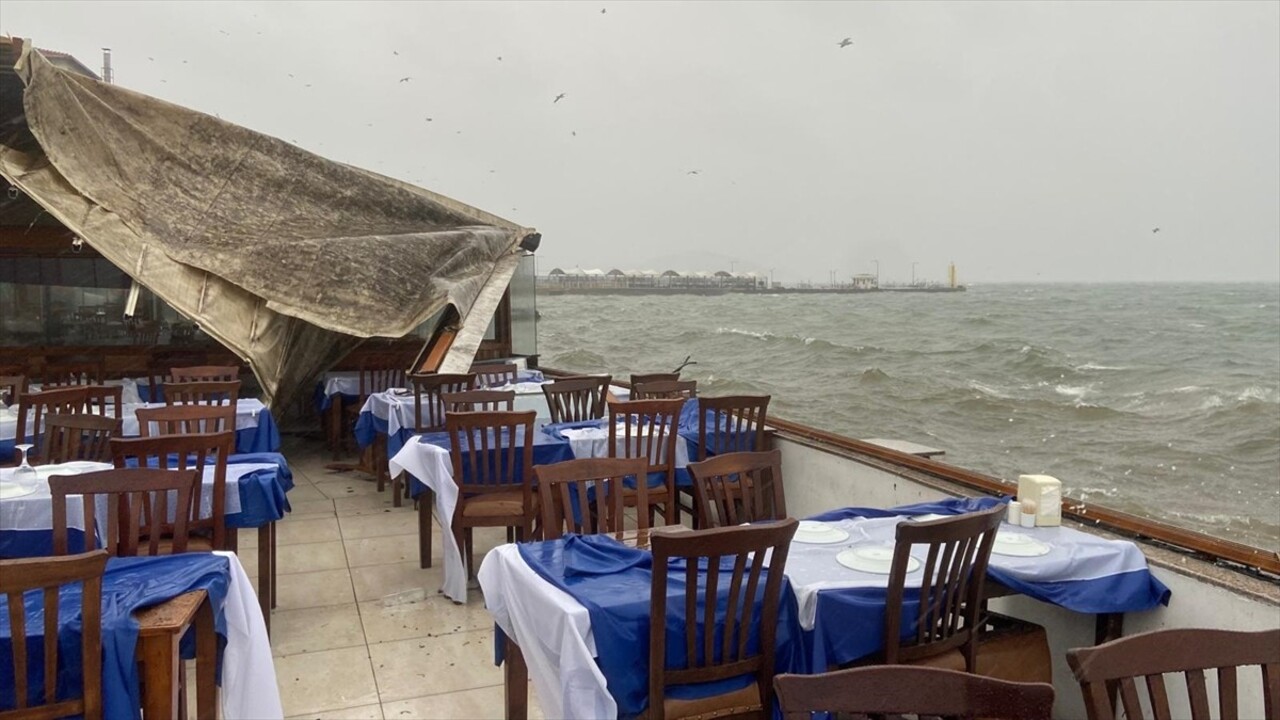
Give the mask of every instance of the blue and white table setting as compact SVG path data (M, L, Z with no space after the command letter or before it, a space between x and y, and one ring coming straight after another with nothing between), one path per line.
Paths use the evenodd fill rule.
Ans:
M891 557L897 524L912 518L928 519L987 509L1008 500L993 498L968 498L910 505L891 509L847 508L820 514L805 521L792 544L786 571L796 593L810 667L819 668L851 662L879 650L883 646L884 610L888 577L888 559L877 568L877 559ZM1091 614L1138 612L1168 603L1171 593L1151 572L1145 557L1135 543L1123 540L1109 540L1065 526L1025 528L1002 522L988 566L988 578L1016 592L1076 612ZM918 570L907 575L907 590L919 587L922 573ZM916 628L906 627L903 636L914 635ZM908 609L903 618L915 618L914 610ZM872 550L854 558L856 549ZM919 562L925 557L923 552L911 556Z
M359 397L360 392L359 371L352 371L334 371L326 372L317 384L314 399L317 412L321 414L329 410L335 397L349 404ZM520 369L517 373L517 383L538 385L536 392L540 392L540 387L545 379L541 371L532 369ZM508 386L489 389L514 389Z
M272 413L260 400L253 398L237 399L235 425L235 448L238 453L278 452L280 448L280 435ZM0 462L13 458L17 425L17 406L12 406L0 411ZM164 407L163 403L126 403L122 403L122 434L127 437L135 437L141 434L135 412L140 408ZM114 409L108 406L107 411L108 417L114 414Z
M196 590L204 590L214 614L215 633L225 642L220 642L219 684L222 717L280 719L283 714L265 625L248 578L237 557L233 553L217 552L148 557L108 558L102 586L102 678L103 716L113 718L140 718L139 665L135 658L139 627L132 613ZM58 695L77 694L82 685L79 652L81 589L78 584L63 589L59 596L58 633L68 636L58 657ZM41 593L28 593L24 599L29 647L41 647L44 625ZM10 618L7 598L0 596L0 676L13 677ZM32 687L37 698L43 683L43 662L28 663ZM14 688L12 684L0 685L0 710L15 707Z
M453 514L458 501L458 487L454 480L450 453L451 441L447 432L437 432L414 436L389 459L389 470L392 475L408 473L410 494L415 499L430 490L435 501L430 509L440 525L443 544L444 576L442 591L451 600L461 603L466 602L468 572L451 529ZM550 464L574 459L569 444L565 441L551 436L534 426L532 465ZM514 440L518 445L516 462L522 463L523 432L519 432ZM420 506L420 511L428 511L424 506Z

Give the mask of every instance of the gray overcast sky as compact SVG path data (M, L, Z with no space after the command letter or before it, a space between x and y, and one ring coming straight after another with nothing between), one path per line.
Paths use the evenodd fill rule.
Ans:
M0 0L0 32L34 39L40 47L70 52L95 69L111 46L118 83L283 138L325 156L421 184L544 232L539 266L769 270L780 280L826 280L828 272L871 272L876 258L885 281L918 275L941 280L953 259L963 281L1280 280L1280 4L1274 2L988 3L387 3L58 3Z

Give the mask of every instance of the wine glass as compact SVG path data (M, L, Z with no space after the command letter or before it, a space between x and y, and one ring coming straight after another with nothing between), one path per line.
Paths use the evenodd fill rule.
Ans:
M37 471L30 465L28 457L29 451L35 446L32 444L16 444L14 448L22 453L22 459L20 465L14 469L13 477L13 481L21 487L29 487L34 486L38 479Z

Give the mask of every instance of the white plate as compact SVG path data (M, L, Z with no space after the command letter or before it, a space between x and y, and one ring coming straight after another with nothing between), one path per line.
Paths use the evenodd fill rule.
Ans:
M931 513L911 517L910 520L918 522L925 522L942 519L956 516L950 516Z
M864 545L858 547L850 548L843 551L836 556L836 560L842 565L853 570L875 574L890 574L894 553L894 545ZM908 573L918 570L921 564L919 560L913 556L908 559L907 569Z
M0 482L0 499L8 499L21 497L32 494L36 491L37 487L26 487L10 482Z
M1051 546L1026 534L1007 532L999 532L993 544L992 553L1001 555L1019 557L1031 557L1042 556L1050 552Z
M849 533L845 530L831 526L825 523L814 521L800 521L796 532L793 541L808 544L832 544L842 542L849 538Z

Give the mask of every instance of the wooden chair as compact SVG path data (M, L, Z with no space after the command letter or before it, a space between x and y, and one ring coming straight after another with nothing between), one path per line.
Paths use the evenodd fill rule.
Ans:
M741 452L718 455L703 461L689 464L688 469L692 478L698 528L729 527L757 521L787 518L784 488L781 471L781 452L777 449L766 452Z
M647 484L650 476L662 475L662 486L648 488L647 504L637 508L652 518L653 505L662 504L665 524L675 524L679 522L678 504L676 500L675 469L676 444L681 441L678 432L678 423L683 400L635 400L610 403L608 457L638 457L646 460L648 467L646 477L637 478L637 482Z
M1218 690L1218 717L1227 720L1240 718L1237 667L1261 665L1264 718L1280 718L1280 628L1251 632L1208 629L1170 629L1144 633L1122 638L1093 647L1067 650L1067 660L1082 690L1089 720L1110 720L1117 717L1112 701L1117 685L1125 717L1130 719L1184 717L1182 712L1172 712L1164 674L1184 673L1191 720L1209 720L1212 715L1204 671L1215 670ZM1150 716L1144 712L1136 682L1140 678L1145 681Z
M23 374L14 374L12 375L0 375L0 403L7 405L15 405L21 396L29 390L29 382L27 377Z
M0 592L6 596L9 608L16 709L4 712L6 718L49 718L82 715L88 720L100 720L103 716L101 676L102 672L101 617L102 582L108 556L104 550L66 557L47 557L13 560L0 560ZM58 656L60 647L57 625L60 587L76 583L82 585L81 629L80 633L82 696L57 699ZM43 633L44 703L36 706L28 695L29 682L26 613L17 610L24 607L23 595L30 590L43 590L44 623Z
M441 399L446 413L457 412L483 412L514 411L515 392L510 390L505 391L493 390L472 390L463 392L441 393Z
M42 387L50 387L84 385L102 385L104 378L104 371L103 362L61 363L46 363L40 374Z
M763 451L765 423L770 396L724 396L720 397L703 397L699 399L698 460L704 460L710 455L731 452Z
M91 385L85 386L87 391L86 406L86 411L92 414L113 418L118 420L123 418L123 387L116 385Z
M682 381L678 380L662 380L633 384L630 396L632 400L657 399L667 399L676 398L685 399L697 397L697 382L693 380Z
M482 363L472 365L469 372L475 375L477 380L477 386L483 388L498 387L516 383L519 369L515 363Z
M871 659L884 664L918 664L926 661L935 666L949 662L945 655L959 652L966 672L975 673L986 572L997 530L1005 514L1005 506L998 505L988 510L924 522L905 521L897 525L895 549L888 582L885 619L885 647L882 657ZM915 638L905 646L900 638L908 566L913 552L926 554L922 564Z
M226 381L175 381L165 384L165 405L199 404L236 406L241 385L240 380Z
M195 487L190 526L193 537L190 546L193 550L234 550L228 545L225 517L227 459L234 447L234 431L224 431L216 433L187 434L125 439L117 438L110 442L115 467L120 468L128 467L131 459L139 468L155 467L162 469L195 470L202 480ZM211 512L209 517L200 517L205 488L203 480L206 468L212 468L213 474L210 502Z
M45 416L51 413L68 414L82 413L86 410L88 391L84 386L78 387L64 387L25 393L20 399L15 434L15 443L23 443L28 437L34 446L28 454L29 459L34 465L44 452L43 432Z
M330 428L330 441L333 451L333 457L336 461L340 456L349 432L353 430L362 408L370 395L379 392L384 392L391 388L407 387L407 374L405 369L409 364L402 355L373 354L362 358L358 371L358 396L353 402L341 408L343 421Z
M83 474L50 477L49 484L52 499L53 549L54 555L63 555L69 552L68 496L81 495L84 538L100 537L104 548L113 556L157 555L182 553L188 550L193 499L201 482L201 475L194 470L176 471L145 468L118 468ZM100 519L97 512L99 496L103 496L106 512Z
M631 374L629 378L629 383L633 394L631 399L640 399L634 397L634 392L637 386L641 384L664 381L668 382L673 381L678 381L680 378L680 372L674 372L670 373L661 373Z
M414 433L438 432L444 430L445 424L446 409L441 395L470 391L475 385L477 375L469 374L418 374L410 376L414 391Z
M225 382L238 381L240 368L236 366L205 365L203 366L181 367L174 367L170 369L169 379L173 382L179 383L202 382Z
M184 404L150 408L138 408L135 412L138 421L140 437L146 437L186 434L215 433L235 430L236 407L229 405Z
M644 480L649 467L643 458L589 458L535 466L533 470L537 481L541 521L542 538L548 540L559 538L566 532L588 534L622 532L625 528L625 507L630 505L639 508L648 508L647 485ZM637 530L647 530L650 526L648 513L637 511ZM634 478L635 488L627 488L625 482L627 477Z
M783 718L787 720L809 720L812 713L830 713L832 717L893 716L909 714L921 717L954 719L990 718L994 720L1051 720L1054 697L1054 687L1046 683L1018 683L994 679L952 670L925 667L879 666L844 670L812 675L780 674L773 679Z
M674 535L654 534L651 538L654 569L668 568L670 559L685 559L685 594L677 601L687 609L682 638L686 651L685 667L667 667L667 572L652 572L649 654L649 718L733 715L752 713L763 718L771 711L778 610L789 544L799 524L794 518L773 524L717 529ZM664 697L667 686L710 682L754 673L756 681L741 690L698 700L681 700ZM716 627L716 604L724 584L729 587L724 626L699 633L699 627ZM753 628L757 628L759 643L756 654L748 653L748 640ZM734 559L733 570L720 577L721 560ZM758 614L755 600L764 573L764 588ZM772 550L767 574L764 569L766 553ZM705 581L699 582L699 566L704 567Z
M459 495L452 521L452 529L459 548L463 552L469 577L474 575L472 529L476 527L502 527L515 529L517 541L531 537L538 509L533 490L532 454L535 411L489 413L455 413L446 416L446 426L451 442L450 454L453 467L453 478L458 487ZM429 523L425 531L430 532Z
M52 413L45 416L45 451L42 461L47 464L57 464L74 461L111 462L110 440L119 433L120 421L114 418L82 413L63 414Z
M599 419L604 416L606 400L612 377L607 375L557 378L554 382L543 384L542 389L547 401L551 422L555 423Z

